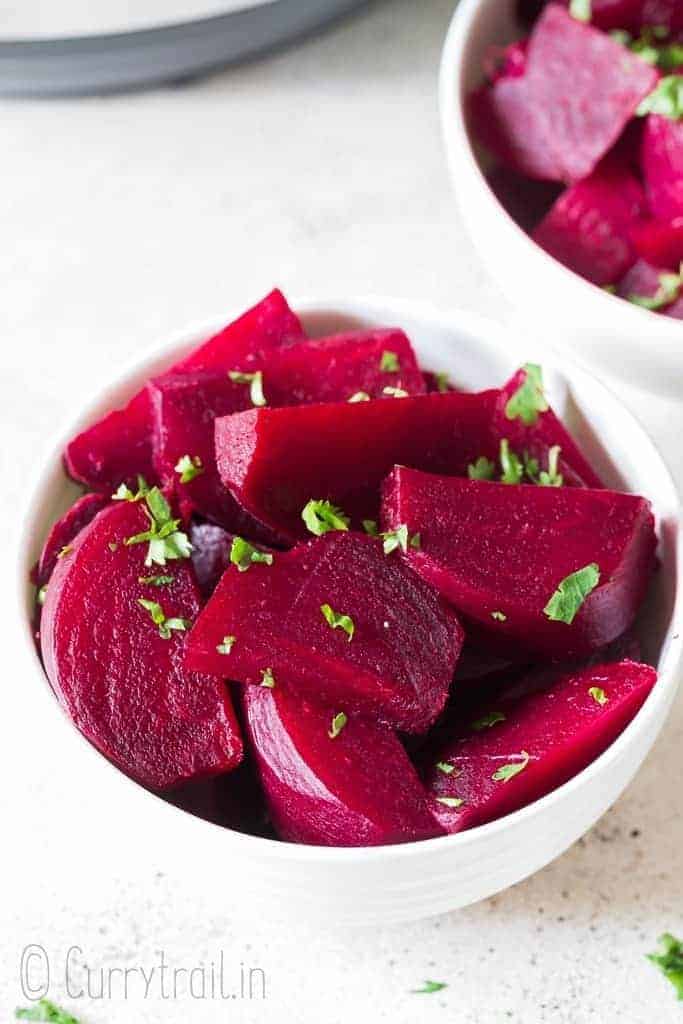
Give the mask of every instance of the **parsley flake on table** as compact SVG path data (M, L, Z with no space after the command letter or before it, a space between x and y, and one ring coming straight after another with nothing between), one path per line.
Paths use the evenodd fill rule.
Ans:
M231 651L233 646L236 641L236 637L231 635L227 635L223 637L222 642L216 646L217 652L224 655L228 655Z
M125 539L124 544L128 546L148 542L149 545L144 565L150 566L154 563L165 567L167 560L181 559L190 557L192 546L186 533L179 530L180 520L172 518L170 506L158 487L153 487L144 496L145 502L142 506L150 522L150 529Z
M509 399L505 407L505 414L508 419L513 420L519 418L527 426L534 426L539 419L539 414L548 410L549 406L545 397L541 366L529 362L523 367L524 380Z
M275 688L276 683L272 668L269 667L263 670L260 686L271 689Z
M180 458L174 468L176 473L180 475L180 483L185 484L190 482L200 475L204 473L204 468L200 456L191 456L187 454Z
M423 984L422 988L411 990L413 994L432 994L441 991L447 987L447 983L439 982L430 980L426 980Z
M544 609L544 613L549 620L571 624L586 598L598 584L600 580L600 571L597 563L591 563L586 566L572 573L562 580L548 602Z
M603 706L607 704L609 699L603 689L599 687L591 687L588 691L589 694L598 705Z
M235 536L233 539L230 552L230 562L237 566L239 572L245 572L250 568L252 564L258 564L273 565L273 554L261 551L253 546L252 544L239 536Z
M262 371L257 371L252 373L248 373L239 371L229 371L228 375L230 380L235 383L244 384L250 384L250 399L254 407L264 407L267 403L263 389L263 375Z
M340 628L346 632L348 636L348 641L351 642L355 631L355 625L353 619L346 614L340 614L335 612L327 602L319 607L322 614L329 626L333 629Z
M485 714L471 723L471 728L476 731L480 731L493 726L498 723L506 720L505 714L499 711L495 710Z
M523 750L519 756L522 760L518 762L510 763L501 766L491 777L493 781L500 781L505 783L523 771L528 765L530 758L529 753Z
M647 958L658 967L675 988L679 1000L683 1000L683 943L670 933L665 933L658 938L660 948L658 953L647 954Z
M472 480L494 480L496 469L495 463L484 456L480 456L474 463L468 465L468 478Z
M419 550L421 545L421 537L419 532L410 537L407 525L402 523L394 530L381 533L380 536L383 540L383 546L384 554L389 555L399 548L403 553L407 553L409 547L415 550Z
M41 999L37 1004L29 1008L19 1008L15 1010L15 1019L43 1022L52 1022L52 1024L79 1024L79 1020L48 999Z
M341 510L326 500L317 500L311 499L302 510L301 516L309 531L318 537L333 530L348 531L350 520Z
M400 365L398 357L395 352L386 350L388 351L383 351L380 362L380 371L388 373L395 373L400 371Z
M159 635L164 639L170 639L172 631L185 631L189 628L191 624L188 620L177 617L167 618L163 609L159 603L143 598L138 598L138 604L148 612L154 624L158 626Z
M355 404L361 402L370 401L370 396L367 392L363 391L359 391L351 395L348 400L347 400L349 404Z
M636 116L646 116L650 114L656 114L677 122L683 118L683 76L673 74L661 78L655 88L640 104L636 110Z
M329 739L334 739L338 737L341 732L346 725L348 720L347 715L343 712L339 712L333 717L330 730L328 732Z

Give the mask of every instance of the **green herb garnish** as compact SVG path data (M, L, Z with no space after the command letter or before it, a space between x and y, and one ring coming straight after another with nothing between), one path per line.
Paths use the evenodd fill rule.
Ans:
M468 477L472 480L494 480L496 469L495 463L484 456L480 456L475 463L468 465Z
M434 766L441 772L447 775L451 775L455 770L455 766L447 762L440 761Z
M217 652L223 655L229 655L233 646L236 641L236 636L228 635L223 637L222 642L216 646Z
M433 374L438 393L445 393L449 391L450 383L449 375L444 372L437 372Z
M523 771L527 766L531 757L525 750L520 753L521 761L504 765L499 768L492 776L492 781L501 781L505 783Z
M185 484L190 482L200 475L204 473L204 468L200 456L191 456L187 454L180 458L174 468L176 473L180 474L180 483Z
M503 622L507 621L507 616L503 612L499 611L495 611L491 612L491 618L497 621Z
M108 548L113 554L118 548L118 542L108 542Z
M355 404L361 402L370 401L370 396L367 392L363 391L356 392L347 400L349 404Z
M659 286L654 296L645 296L634 294L628 295L628 301L647 309L655 311L665 307L677 300L680 296L683 285L683 273L664 272L659 275Z
M673 74L661 78L653 91L641 102L636 111L636 116L645 116L649 114L656 114L675 121L681 120L683 116L683 76Z
M390 373L395 373L400 371L400 365L398 357L396 353L392 351L383 351L380 362L380 371Z
M583 22L590 22L592 15L592 5L591 0L571 0L569 9L572 16L576 19Z
M138 604L149 612L152 622L159 627L159 635L164 639L170 639L172 631L186 631L191 625L191 621L181 618L175 617L167 618L162 607L159 603L142 598L138 598Z
M451 809L455 809L461 806L464 802L463 798L444 796L439 796L435 798L437 802Z
M138 490L135 494L125 483L121 483L112 496L112 500L122 500L134 502L141 500L150 490L149 486L143 476L139 475L137 477Z
M348 636L348 641L351 642L355 631L355 625L353 619L349 616L345 614L339 614L334 611L329 604L325 603L320 608L324 618L332 629L340 628L346 632Z
M512 485L520 484L524 475L524 468L522 462L518 456L510 449L508 439L502 439L500 445L500 460L502 472L501 477L501 483Z
M262 677L260 685L265 688L274 689L276 684L272 668L269 667L262 671Z
M660 949L658 953L648 954L647 958L659 968L670 983L674 986L679 1000L683 1000L683 943L669 933L665 933L658 938Z
M370 536L375 537L379 536L378 523L374 520L368 519L364 519L362 522L363 530Z
M144 495L145 502L142 506L150 522L150 529L128 538L123 542L127 546L148 542L149 544L145 565L158 564L164 566L168 560L188 558L192 550L192 546L186 534L178 529L181 520L172 518L169 504L157 486Z
M51 1024L79 1024L77 1019L54 1003L47 999L41 999L35 1006L28 1008L19 1008L15 1010L15 1019L43 1022L51 1022Z
M343 712L339 712L333 717L330 730L328 732L329 739L336 739L348 722L347 715Z
M68 544L63 546L59 551L56 557L60 560L69 554L73 549L72 545Z
M508 419L513 420L519 418L527 426L534 426L538 420L539 414L548 410L549 406L545 397L541 366L528 362L523 368L524 378L521 384L509 399L505 407L505 414Z
M600 580L600 571L596 562L590 564L572 573L560 582L557 589L551 597L544 609L544 614L551 620L571 624L586 598L598 584Z
M589 694L598 705L603 706L607 704L609 699L603 689L599 687L591 687L588 691Z
M333 530L348 531L350 519L338 508L326 500L315 500L311 499L302 510L301 516L309 531L315 535L320 536Z
M542 486L561 487L564 483L562 474L558 472L559 459L561 452L561 447L557 445L550 447L548 454L548 469L540 471L538 478L538 483Z
M381 533L380 536L383 540L383 546L384 554L387 556L399 548L403 553L407 553L409 547L419 551L421 543L421 539L419 531L410 538L407 525L401 524L394 530Z
M490 728L498 723L506 720L506 716L501 712L496 710L487 713L471 723L471 728L475 731L482 731L487 728Z
M245 572L250 568L252 564L260 564L273 565L273 555L255 548L252 544L239 536L235 536L232 542L230 554L230 562L237 566L239 572Z
M232 382L242 384L250 383L250 399L254 407L262 407L267 404L263 389L263 375L262 371L257 371L252 373L248 373L239 371L231 371L227 374Z
M387 386L382 389L384 395L395 398L404 398L409 397L409 393L405 390L403 388Z
M432 994L440 991L448 987L446 983L428 980L427 979L424 983L422 988L412 990L412 994Z
M138 583L154 586L159 588L171 584L175 578L170 575L151 575L149 576L142 576L138 577Z

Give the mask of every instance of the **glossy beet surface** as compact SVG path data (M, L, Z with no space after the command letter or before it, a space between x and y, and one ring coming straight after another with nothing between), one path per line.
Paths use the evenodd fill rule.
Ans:
M123 481L133 484L137 474L143 474L151 483L154 479L151 438L151 417L148 397L144 389L135 395L124 409L113 411L75 437L67 446L64 457L67 471L72 478L96 490L110 491ZM267 353L278 347L302 339L303 331L297 317L289 308L281 292L275 290L258 304L174 365L169 372L178 373L210 369L230 370L235 369L248 371L258 367Z
M667 220L683 217L683 122L656 115L649 115L646 121L642 142L641 163L648 199L654 216Z
M446 831L457 832L498 819L546 795L582 770L614 741L639 710L656 681L656 671L649 666L627 661L574 671L556 681L551 688L518 700L506 696L504 691L492 702L467 713L443 745L426 748L422 756L426 782L432 795L434 813Z
M617 140L642 99L653 89L657 81L657 71L602 32L574 18L559 4L549 4L537 21L527 47L522 74L517 64L476 95L472 110L473 129L485 144L506 164L516 171L529 177L571 183L587 177Z
M109 503L109 496L92 493L84 495L75 501L68 511L51 527L40 555L36 571L36 582L38 586L46 585L63 550L68 547L81 530Z
M309 699L320 700L344 712L370 715L396 728L417 733L427 728L443 708L464 637L455 615L445 608L435 591L412 572L396 554L384 555L381 541L357 534L334 531L285 553L275 553L273 565L253 564L243 573L235 566L228 569L189 635L185 662L190 668L258 685L269 668L277 684ZM353 638L342 628L331 628L321 610L323 604L353 620ZM229 653L219 652L226 636L235 638Z
M634 243L641 258L656 266L662 266L669 270L678 272L680 266L683 261L683 215L669 222L665 222L653 220L645 222L633 235Z
M334 738L330 737L335 710L302 700L282 690L247 687L244 696L247 735L256 754L260 777L273 824L281 839L317 845L344 846L378 845L430 838L443 832L428 811L424 789L401 743L391 731L352 716Z
M420 532L421 550L408 549L409 564L444 595L463 616L503 649L535 652L557 658L587 654L619 636L632 625L654 567L655 539L653 517L647 500L606 490L493 483L435 476L397 467L384 486L383 519L386 528L405 523L411 533ZM552 621L543 611L563 579L595 562L600 570L600 582L585 598L572 622Z
M466 474L468 463L498 447L491 437L491 422L498 392L489 391L476 394L446 393L379 401L253 410L216 421L216 452L219 472L224 483L255 518L275 530L295 539L308 536L300 513L310 499L328 499L342 508L358 529L363 518L377 518L380 483L395 463L406 464L441 473Z
M242 743L225 682L186 671L182 663L187 634L173 630L167 640L162 638L148 611L138 604L139 597L160 603L166 616L194 620L200 609L199 595L188 561L173 561L163 568L144 566L147 544L124 545L125 539L149 528L140 503L122 502L105 509L74 539L72 551L58 562L51 579L41 621L42 652L47 675L59 699L80 731L124 772L151 788L162 789L181 782L230 770L242 759ZM159 587L140 582L140 577L161 573L173 576L172 584Z

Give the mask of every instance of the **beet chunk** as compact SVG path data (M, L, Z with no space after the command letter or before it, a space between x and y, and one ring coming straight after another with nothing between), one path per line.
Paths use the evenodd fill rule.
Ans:
M57 563L49 585L41 623L42 652L46 671L58 699L83 735L122 770L151 789L164 789L180 782L228 771L242 759L242 743L226 685L220 680L187 672L182 665L185 634L175 629L163 640L148 611L137 603L140 597L160 604L167 618L195 619L201 603L188 561L172 561L165 567L145 567L146 544L126 545L124 540L149 528L149 523L139 503L120 502L101 512L75 539L71 551ZM157 587L139 580L154 574L172 575L172 583Z
M683 262L683 216L670 222L666 222L653 220L645 222L634 231L633 238L634 244L641 258L651 264L677 272Z
M562 785L598 757L618 736L638 712L657 680L656 672L652 667L627 660L574 671L557 680L551 689L516 700L501 693L492 704L483 705L463 718L443 746L427 748L422 756L427 786L433 797L433 812L447 832L457 832L498 819L525 806Z
M258 685L269 668L276 683L307 699L320 701L350 713L368 714L395 728L415 733L427 729L444 705L464 637L454 613L445 607L434 590L411 572L396 555L384 556L381 540L337 530L286 553L275 553L272 565L254 564L241 573L236 565L227 570L189 635L186 656L187 667ZM353 637L343 628L332 628L321 609L324 604L353 621ZM228 653L221 653L225 637L234 637Z
M293 539L309 536L300 515L309 499L328 499L342 508L359 528L363 518L377 518L380 483L395 463L406 464L438 472L466 474L468 465L491 448L491 422L498 391L473 394L456 393L434 394L385 401L301 406L294 408L253 410L216 420L216 456L221 479L241 503L257 520Z
M67 472L74 479L95 490L110 491L124 481L132 487L137 474L142 474L151 483L155 478L152 458L150 406L147 394L143 389L133 397L125 408L111 412L78 435L67 446L64 457ZM260 365L266 353L281 345L289 344L302 338L303 331L297 317L289 308L281 292L275 290L258 304L174 365L169 372L182 373L203 369L238 369L248 371Z
M606 161L591 176L566 190L533 233L534 240L552 256L576 273L597 285L615 284L638 258L632 239L632 234L646 213L646 201L642 187L636 178L627 168L612 161Z
M35 582L39 587L47 583L63 550L67 548L83 528L109 503L108 496L93 493L84 495L77 499L63 517L53 524L49 532L41 553L37 567Z
M641 164L647 195L653 215L665 221L683 217L683 121L674 121L665 117L651 114L647 117L642 139Z
M654 567L656 541L650 504L643 498L604 490L504 484L435 476L400 467L394 470L384 488L383 521L387 529L406 523L410 533L420 532L420 550L409 548L407 557L412 567L450 601L459 613L505 649L537 652L557 659L588 654L619 636L632 625ZM599 582L588 593L572 619L554 620L545 610L558 587L568 576L595 563L599 568Z
M562 6L551 2L543 11L530 37L522 75L517 67L475 95L471 116L473 131L502 161L516 171L529 177L572 183L587 177L616 142L642 99L652 91L658 81L656 70L601 31L572 17Z
M428 811L424 789L402 745L392 732L367 721L351 717L333 739L330 735L336 710L301 700L283 690L247 687L244 696L247 732L256 755L260 776L273 823L281 839L315 845L338 846L367 846L406 842L444 834Z

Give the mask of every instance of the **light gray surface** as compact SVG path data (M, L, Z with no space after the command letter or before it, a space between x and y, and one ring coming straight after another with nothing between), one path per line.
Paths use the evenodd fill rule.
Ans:
M399 1L379 4L331 32L282 55L181 89L87 101L0 103L3 128L3 188L0 194L0 277L4 283L0 317L2 372L0 494L7 552L13 548L17 509L32 465L56 424L147 343L183 324L256 299L275 283L297 294L397 293L504 317L507 311L458 224L439 145L435 97L436 65L451 3ZM263 920L236 921L230 893L239 883L226 864L225 888L191 903L192 877L201 872L201 849L186 850L184 871L145 856L145 835L131 835L126 863L109 854L105 812L68 744L56 746L47 712L34 704L34 683L19 664L15 637L5 635L0 749L4 871L0 877L0 1009L5 1015L20 1001L19 956L27 942L43 943L53 960L55 994L65 998L62 965L69 946L79 944L92 967L154 967L160 948L176 968L225 955L228 964L261 966L267 973L267 1000L222 1004L188 998L143 1000L139 979L124 1002L119 979L113 1001L65 1001L89 1024L215 1024L224 1021L312 1024L357 1021L415 1024L415 1019L463 1024L674 1024L683 1014L670 988L643 958L664 928L683 933L683 820L680 790L683 713L681 701L640 776L596 830L541 874L484 904L432 921L371 933L313 934L295 921L284 931ZM682 482L681 408L629 390L623 397L645 422ZM409 994L426 977L450 983L447 991L429 997ZM0 612L7 612L12 596L3 572Z

